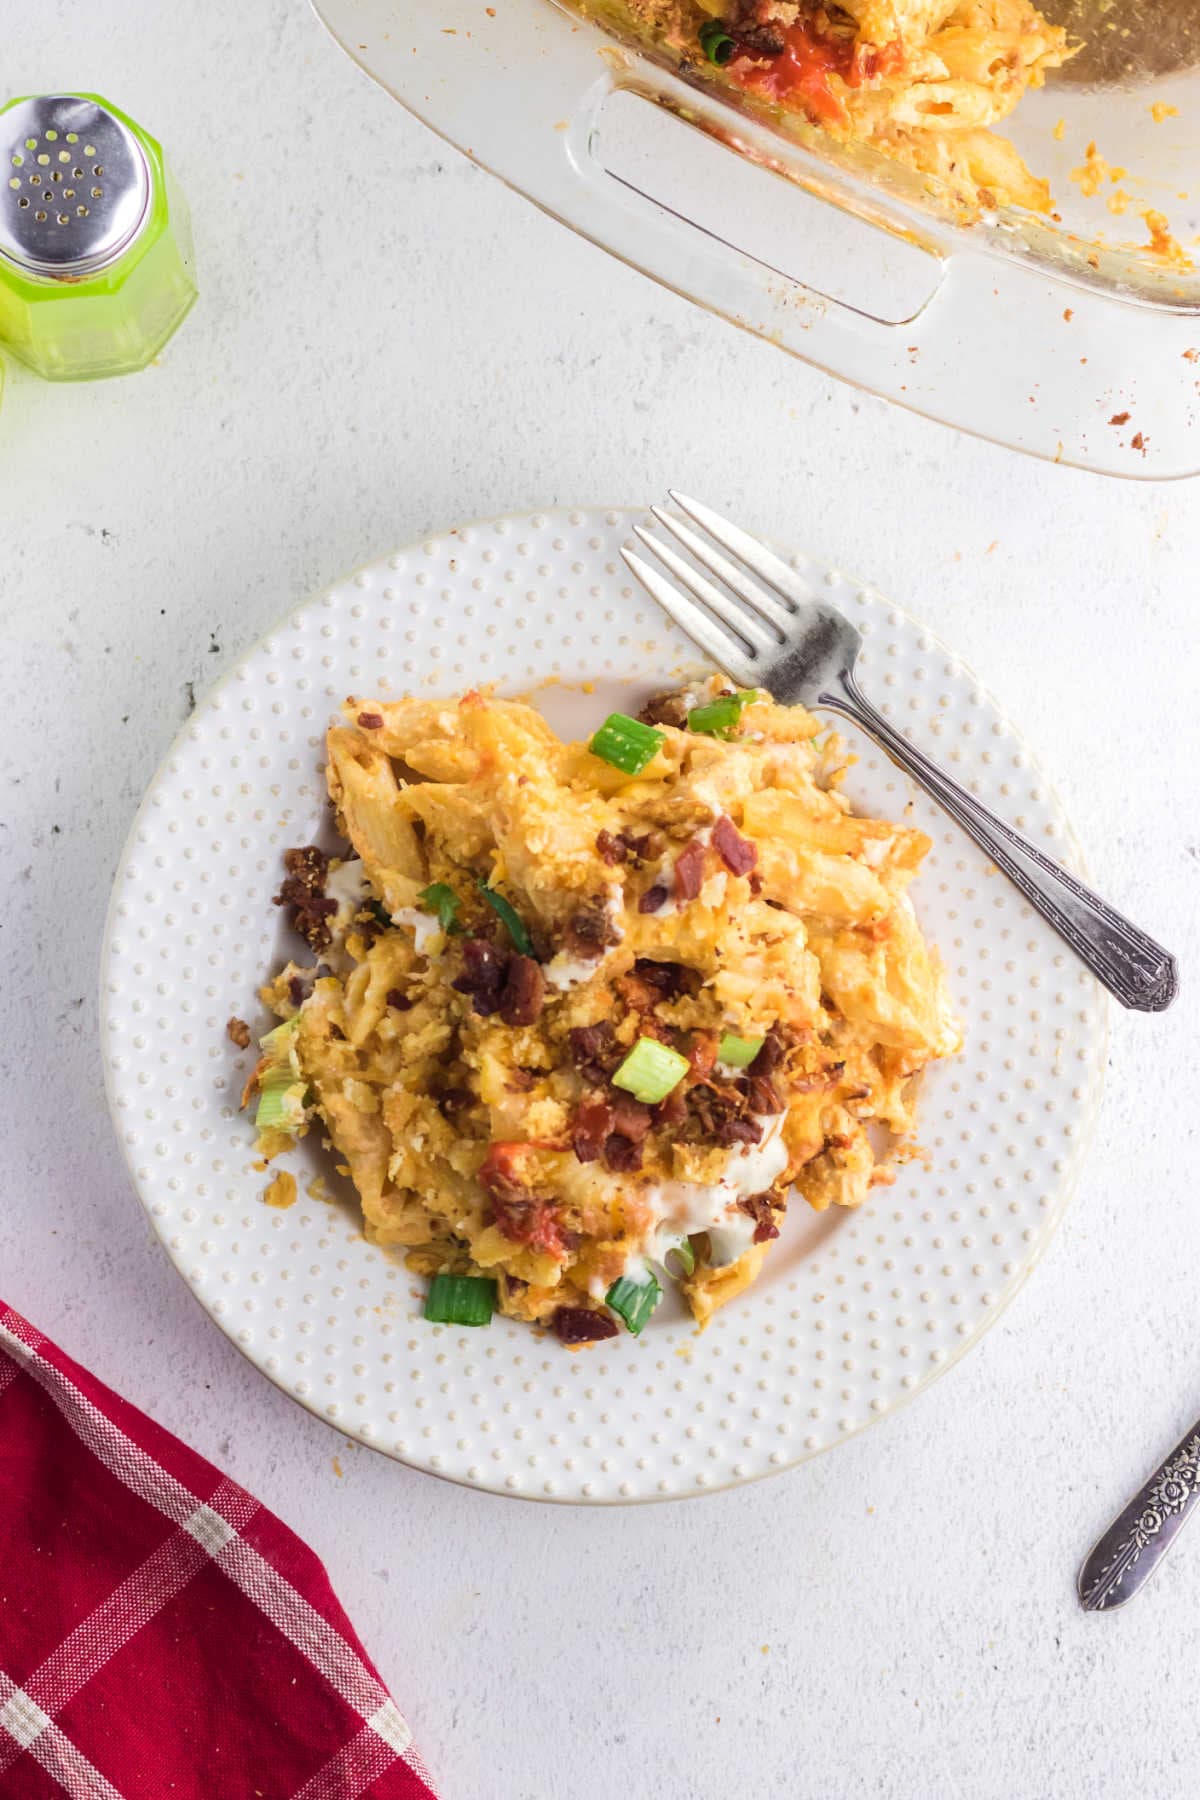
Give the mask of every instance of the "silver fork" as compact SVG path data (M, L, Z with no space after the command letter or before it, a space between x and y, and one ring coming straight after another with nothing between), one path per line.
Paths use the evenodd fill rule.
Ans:
M656 506L652 515L709 575L701 573L670 546L639 526L635 534L674 578L675 585L632 550L621 551L629 568L674 622L741 686L765 686L779 701L839 712L868 733L902 769L918 781L995 863L1111 993L1126 1007L1157 1013L1171 1004L1178 990L1178 968L1174 957L983 805L890 724L863 694L853 674L862 636L834 607L812 598L798 574L752 536L703 505L672 490L669 497L708 537Z

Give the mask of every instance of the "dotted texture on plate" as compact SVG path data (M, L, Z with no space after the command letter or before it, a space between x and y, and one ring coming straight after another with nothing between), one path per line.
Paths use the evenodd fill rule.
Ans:
M918 824L935 844L912 892L925 931L940 950L968 1040L962 1057L929 1073L918 1134L930 1163L910 1162L859 1211L813 1215L797 1197L760 1281L699 1335L672 1297L637 1341L625 1335L577 1355L506 1320L476 1332L422 1321L419 1280L362 1237L353 1205L306 1194L321 1153L308 1145L292 1159L301 1198L286 1212L269 1208L238 1096L254 1052L238 1053L223 1031L231 1013L268 1025L254 994L266 972L293 949L273 904L284 847L308 841L324 820L323 730L346 694L447 693L491 680L516 693L551 679L540 700L556 728L581 735L617 703L630 710L698 659L631 582L617 554L639 515L595 510L482 522L413 547L360 571L283 621L194 713L148 791L117 872L103 960L104 1051L111 1112L139 1194L170 1258L219 1325L272 1380L339 1430L419 1468L493 1490L558 1501L620 1502L691 1495L759 1477L829 1448L914 1395L981 1335L1036 1262L1070 1197L1099 1095L1106 1009L1098 987L979 851L865 739L846 787L858 807ZM875 594L798 556L793 565L863 631L862 684L884 711L996 810L1061 859L1078 866L1078 852L1051 790L993 700L940 642Z

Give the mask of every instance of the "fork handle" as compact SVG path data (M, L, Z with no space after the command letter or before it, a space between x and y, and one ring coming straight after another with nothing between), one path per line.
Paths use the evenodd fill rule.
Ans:
M1200 1501L1200 1424L1198 1420L1103 1534L1086 1559L1077 1578L1080 1603L1085 1610L1097 1612L1115 1609L1130 1600L1149 1578Z
M1127 1008L1158 1013L1171 1004L1179 988L1176 959L1086 886L997 817L891 725L861 691L849 670L842 672L839 691L820 693L816 704L844 715L868 733L889 756L933 796L1052 926L1102 984Z

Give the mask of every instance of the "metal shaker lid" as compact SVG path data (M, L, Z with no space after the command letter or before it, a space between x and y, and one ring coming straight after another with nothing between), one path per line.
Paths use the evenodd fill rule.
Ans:
M51 279L78 280L103 270L129 249L150 216L151 172L140 142L125 124L96 101L59 93L24 99L0 114L0 257L27 274Z

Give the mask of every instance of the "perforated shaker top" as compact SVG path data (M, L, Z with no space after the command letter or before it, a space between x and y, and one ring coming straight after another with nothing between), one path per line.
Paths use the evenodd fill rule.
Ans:
M81 279L111 265L130 247L149 218L152 183L150 167L139 140L121 120L93 100L60 94L31 97L0 113L0 168L8 170L0 187L0 257L26 273L48 279Z

